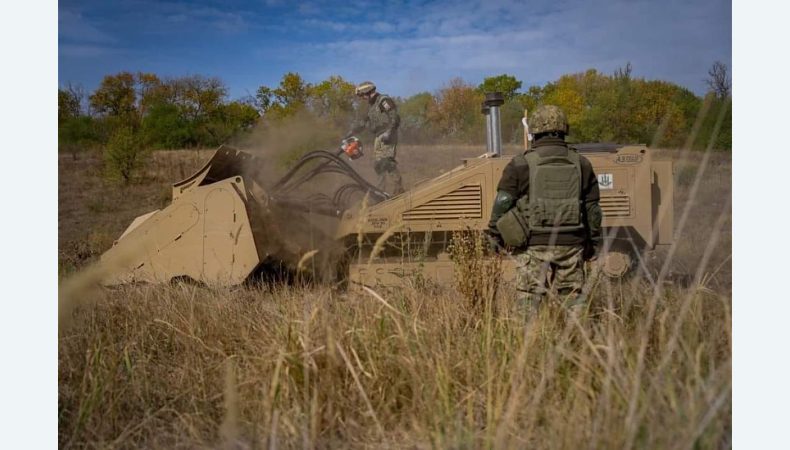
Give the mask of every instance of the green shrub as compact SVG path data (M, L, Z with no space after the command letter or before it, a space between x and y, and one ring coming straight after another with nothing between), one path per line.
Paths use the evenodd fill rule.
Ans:
M151 107L142 121L142 131L145 141L153 148L161 149L164 148L181 148L195 145L194 128L184 116L176 105L167 103L160 103Z
M104 153L105 168L106 167L109 178L119 179L128 184L136 173L145 165L150 153L144 146L139 133L128 127L120 127L111 134Z
M58 134L58 145L60 151L66 151L75 154L80 151L86 150L98 146L102 140L95 120L89 116L78 116L64 119L59 125Z

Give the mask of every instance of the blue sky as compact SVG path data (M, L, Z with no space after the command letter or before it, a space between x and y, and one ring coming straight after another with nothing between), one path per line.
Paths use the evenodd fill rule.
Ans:
M61 84L72 82L92 91L104 75L126 70L153 72L165 77L195 74L220 77L229 86L232 99L253 93L262 84L274 87L285 72L296 71L312 83L336 73L351 81L374 80L383 92L403 96L437 90L455 76L477 85L484 77L509 72L524 82L524 87L557 79L560 75L595 68L608 74L630 60L635 76L673 81L701 95L708 67L717 59L731 66L731 4L729 0L668 0L410 1L375 2L362 0L289 2L284 0L170 1L134 0L117 1L63 0L59 2L58 77Z

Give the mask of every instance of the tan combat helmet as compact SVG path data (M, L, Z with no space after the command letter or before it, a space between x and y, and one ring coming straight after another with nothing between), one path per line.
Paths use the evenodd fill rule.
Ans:
M538 107L528 120L529 131L534 135L550 132L557 132L568 133L568 122L565 114L559 107L552 105L543 105Z
M355 93L357 96L364 95L375 92L376 88L375 84L370 81L365 81L356 86Z

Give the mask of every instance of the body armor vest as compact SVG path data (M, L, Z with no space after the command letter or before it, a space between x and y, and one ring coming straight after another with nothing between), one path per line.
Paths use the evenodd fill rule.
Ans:
M536 151L530 152L523 156L529 166L530 175L529 182L529 192L527 196L527 222L532 232L558 233L578 231L583 228L580 200L581 194L581 167L579 154L569 149L565 155L559 156L542 156Z
M507 245L514 247L527 246L530 235L538 233L545 234L575 232L584 228L580 202L581 192L581 167L579 154L569 149L564 155L541 156L538 150L514 157L514 165L519 166L529 165L529 192L517 200L516 205L497 221L497 227Z

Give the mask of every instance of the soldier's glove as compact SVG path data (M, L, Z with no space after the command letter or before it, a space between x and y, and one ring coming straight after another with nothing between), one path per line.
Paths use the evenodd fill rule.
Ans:
M382 143L386 144L390 144L391 135L391 131L387 131L380 135L380 139Z

